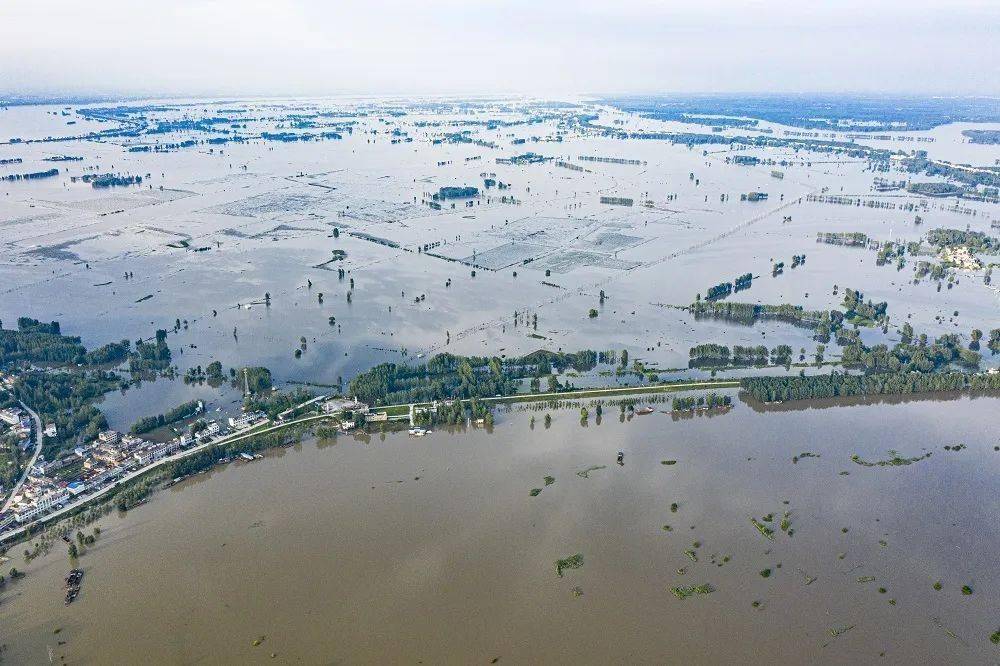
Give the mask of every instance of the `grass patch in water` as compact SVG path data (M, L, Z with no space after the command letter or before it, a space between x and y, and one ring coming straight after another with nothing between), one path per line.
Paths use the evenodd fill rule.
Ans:
M714 587L710 584L705 583L697 586L679 587L671 588L670 592L679 599L684 600L696 594L706 595L716 591Z
M756 529L766 538L773 541L774 539L774 530L770 527L766 525L754 518L750 516L750 520Z
M968 585L963 585L961 589L962 594L968 596L973 594L973 589Z
M557 560L555 563L556 570L559 577L563 577L563 571L569 569L577 569L582 567L584 562L583 555L578 553L567 558Z
M544 479L545 486L548 486L554 484L555 480L555 478L551 476L545 476Z
M885 460L873 461L866 461L856 454L851 455L851 460L857 464L865 467L888 466L903 466L915 463L930 457L933 452L929 452L923 455L910 458L901 457L897 451L893 450L888 450L891 457Z
M768 578L770 577L772 572L770 568L765 568L767 569L763 569L759 572L762 578Z
M539 495L542 491L542 489L540 488L532 488L530 492L530 496L535 497Z

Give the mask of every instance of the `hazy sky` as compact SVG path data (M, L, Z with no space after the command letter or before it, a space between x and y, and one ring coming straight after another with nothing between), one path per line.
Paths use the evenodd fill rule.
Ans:
M863 91L1000 94L1000 0L843 0L839 2L726 0L489 0L329 0L0 0L0 91L11 93L68 92L204 94L475 93L526 93L718 91Z

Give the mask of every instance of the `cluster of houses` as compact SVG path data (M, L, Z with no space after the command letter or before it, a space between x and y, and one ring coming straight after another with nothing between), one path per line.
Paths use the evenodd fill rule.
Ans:
M340 430L347 431L355 428L359 417L363 418L363 422L374 422L387 421L389 417L386 412L372 412L369 405L359 401L355 398L330 398L321 403L322 411L327 414L341 414Z
M12 408L8 409L0 409L0 432L12 431L22 438L22 446L27 447L29 442L33 426L31 420L30 415L18 408Z
M228 419L228 430L216 421L210 421L193 434L184 434L165 442L153 442L139 437L110 430L100 433L96 440L50 461L40 454L23 483L12 498L6 511L0 513L0 532L16 524L25 524L61 507L81 494L93 492L112 483L125 474L148 466L180 450L211 441L215 437L250 428L268 420L264 411L244 412ZM327 399L322 395L294 408L287 413L319 402L323 412L343 414L340 427L345 430L354 429L358 416L367 421L385 421L389 418L386 412L372 412L369 406L354 399L337 398ZM32 428L30 416L19 410L0 410L0 423L22 430L29 441ZM429 409L437 411L436 401Z
M84 492L91 492L107 485L128 472L148 466L184 448L206 442L222 433L222 425L214 421L208 423L194 435L184 434L165 442L152 442L139 437L110 430L100 433L95 441L80 447L53 460L46 460L41 454L29 471L25 481L11 500L8 510L0 514L0 531L15 523L24 524L57 508ZM235 430L258 422L267 417L261 413L250 413L230 420Z

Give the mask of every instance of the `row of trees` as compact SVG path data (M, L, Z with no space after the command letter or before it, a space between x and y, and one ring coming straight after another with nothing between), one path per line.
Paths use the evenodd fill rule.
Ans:
M709 409L724 407L729 407L732 403L732 398L727 395L711 392L703 396L677 397L672 400L672 411L689 411L702 408Z
M590 349L573 353L552 352L541 350L525 356L507 359L496 357L466 357L445 353L434 356L425 364L412 366L389 363L381 364L355 377L350 383L349 393L370 404L385 404L409 402L421 402L451 398L470 398L512 394L517 392L521 379L530 377L539 378L570 367L581 373L591 370L597 364L598 354Z
M773 376L743 378L742 389L760 402L770 402L822 398L907 394L929 392L962 390L985 391L1000 390L1000 374L973 374L958 372L923 373L913 372L893 372L864 375L850 375L833 372L829 375L801 376Z
M175 422L180 421L195 415L201 410L201 402L197 400L191 400L176 407L163 414L155 416L142 417L132 426L131 431L134 434L142 434Z
M789 345L779 345L770 350L765 346L745 346L735 345L732 350L727 346L709 343L695 346L689 349L689 368L706 367L749 366L784 365L791 364L793 351Z

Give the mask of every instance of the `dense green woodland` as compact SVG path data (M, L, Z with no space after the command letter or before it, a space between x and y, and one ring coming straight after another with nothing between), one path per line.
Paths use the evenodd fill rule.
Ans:
M96 437L99 432L108 426L104 414L93 405L104 393L122 387L122 381L116 374L100 370L82 372L70 371L53 372L32 370L20 374L14 383L13 392L15 397L31 407L38 413L44 423L54 423L57 427L57 436L44 438L43 452L48 459L53 459L60 451Z

